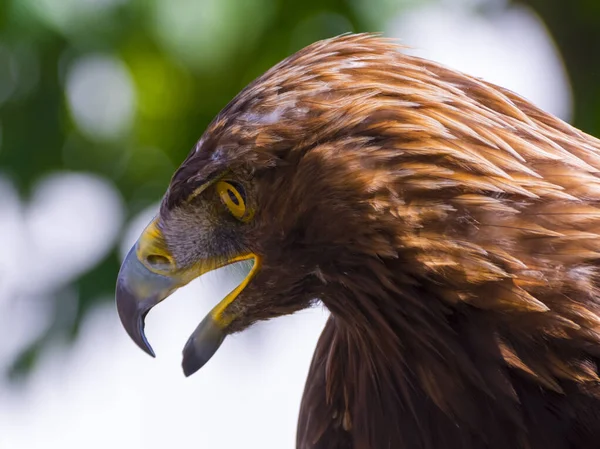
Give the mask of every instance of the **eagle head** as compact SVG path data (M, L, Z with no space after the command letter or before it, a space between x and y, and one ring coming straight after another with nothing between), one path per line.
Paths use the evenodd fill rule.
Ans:
M242 330L255 322L294 312L323 297L334 284L343 287L345 278L382 258L397 257L394 241L398 225L390 206L401 199L393 187L394 179L387 166L398 154L391 141L386 149L385 123L403 111L381 80L389 63L399 56L395 44L366 34L317 43L290 57L249 85L216 117L174 175L155 219L150 223L124 260L117 283L117 304L120 317L131 338L148 353L154 354L143 333L145 313L175 290L206 272L234 263L246 278L207 315L185 345L183 367L187 376L197 370L213 355L227 334ZM389 138L401 131L388 129Z

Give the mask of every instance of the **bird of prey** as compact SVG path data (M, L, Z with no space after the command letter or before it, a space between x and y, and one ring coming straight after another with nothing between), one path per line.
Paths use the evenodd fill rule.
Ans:
M393 41L372 34L346 35L316 43L287 58L246 87L214 119L171 180L158 213L126 257L117 279L116 304L124 327L141 349L153 354L143 332L146 312L176 289L208 271L233 263L246 278L211 310L191 336L183 351L183 371L190 376L210 359L226 337L257 322L289 314L320 301L331 313L317 346L307 380L298 423L297 448L310 449L600 449L600 141L567 124L506 89L402 52Z

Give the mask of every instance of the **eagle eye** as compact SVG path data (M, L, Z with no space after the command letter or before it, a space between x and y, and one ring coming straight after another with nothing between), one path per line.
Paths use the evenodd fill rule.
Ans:
M245 201L245 193L243 187L238 183L231 181L218 181L216 185L216 189L223 203L234 217L242 221L247 221L248 217L247 209Z

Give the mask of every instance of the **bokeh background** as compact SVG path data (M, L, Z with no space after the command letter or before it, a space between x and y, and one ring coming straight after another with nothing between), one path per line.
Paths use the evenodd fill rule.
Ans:
M208 365L193 377L185 380L180 368L180 352L189 334L207 311L231 289L231 279L211 272L156 308L147 321L148 335L159 357L154 361L141 352L121 329L113 303L115 277L123 254L152 216L172 174L212 118L243 86L281 59L313 41L346 32L381 31L411 47L413 52L505 86L589 133L600 136L600 1L592 0L0 0L0 449L75 448L293 448L296 418L308 363L327 312L318 308L254 327L245 334L230 339Z

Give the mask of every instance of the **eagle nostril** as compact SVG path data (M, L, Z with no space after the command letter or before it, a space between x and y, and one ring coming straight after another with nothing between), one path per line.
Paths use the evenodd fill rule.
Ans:
M156 269L163 270L167 270L171 267L171 263L170 259L165 256L157 254L151 254L146 257L146 261L149 267Z

